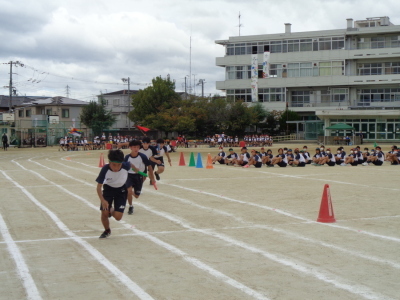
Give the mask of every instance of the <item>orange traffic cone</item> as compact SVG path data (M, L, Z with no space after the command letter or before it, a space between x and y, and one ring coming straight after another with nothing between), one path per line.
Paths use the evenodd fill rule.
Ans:
M207 162L206 169L213 169L211 154L209 153L208 152Z
M101 153L100 156L99 167L101 168L105 165L103 153Z
M183 152L181 152L180 155L179 166L186 166Z
M330 223L336 222L334 215L332 201L331 202L330 188L328 184L325 184L323 193L320 207L319 216L317 220L317 222Z

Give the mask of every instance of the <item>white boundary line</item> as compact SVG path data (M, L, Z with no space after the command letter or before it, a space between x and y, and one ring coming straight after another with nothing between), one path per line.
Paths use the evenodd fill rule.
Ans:
M375 293L368 287L354 284L355 283L349 284L342 282L340 278L337 276L325 274L317 270L316 266L309 266L301 265L300 262L287 259L285 257L268 252L223 234L218 233L212 230L203 230L194 228L180 219L170 214L157 211L148 206L138 202L136 205L144 208L153 213L169 220L185 228L193 230L203 234L214 237L254 253L259 254L270 260L291 268L299 272L315 278L326 283L334 285L335 287L346 291L363 297L367 299L375 300L392 299L383 295Z
M35 197L22 186L7 175L4 171L0 170L3 175L4 176L24 193L32 202L46 213L50 217L60 230L73 239L77 243L90 253L93 257L107 269L123 284L132 292L136 295L141 299L153 299L153 298L114 265L103 255L95 248L71 231L55 214L46 207L39 202ZM31 171L31 172L35 173L39 175L38 173Z
M6 224L2 216L0 214L0 230L4 240L7 245L8 252L13 259L16 265L17 272L22 282L26 292L28 299L37 300L42 299L35 283L29 271L29 269L25 261L21 252L15 242L12 238L9 232Z
M257 299L262 299L269 300L266 296L248 287L241 283L218 271L197 259L190 256L188 254L174 246L167 243L145 232L132 228L132 225L128 224L122 220L118 222L126 228L164 248L168 250L198 268L206 272L220 280L230 285L235 288L240 290L248 295L253 297ZM64 188L60 185L56 184L42 176L42 175L34 171L26 169L35 174L43 180L53 184L55 186L74 197L80 200L97 211L99 210L99 208L85 199L71 192ZM74 234L72 232L70 233L76 236L75 240L79 240L80 238ZM23 168L23 166L13 160L13 162ZM67 174L65 174L66 177L71 177ZM87 184L94 187L94 184ZM58 171L62 174L64 172ZM53 214L50 210L49 213ZM41 163L35 162L37 164ZM87 242L81 241L83 243ZM93 249L97 251L94 247ZM31 161L32 157L29 161Z
M299 262L293 262L287 259L280 257L277 255L267 252L225 235L217 233L212 230L206 230L194 228L177 218L166 213L162 213L153 209L146 205L137 202L136 205L140 206L153 213L174 222L187 229L196 231L203 234L212 236L250 251L254 253L258 253L271 260L289 267L298 271L314 277L319 280L332 284L336 287L361 296L367 299L375 300L388 299L392 299L373 292L368 287L351 284L342 283L337 277L333 279L334 275L327 275L315 269L315 267L301 266ZM385 260L377 259L382 263L387 263ZM365 254L364 258L369 258ZM247 204L247 202L239 201Z

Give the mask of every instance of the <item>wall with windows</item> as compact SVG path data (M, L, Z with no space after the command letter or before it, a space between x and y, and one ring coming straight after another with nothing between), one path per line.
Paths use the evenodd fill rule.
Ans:
M400 139L400 118L396 119L371 118L372 116L368 119L366 118L362 119L358 118L336 119L331 119L330 122L332 126L338 123L345 123L354 127L355 129L355 133L359 133L361 131L363 134L364 139L377 140L389 140ZM342 131L335 132L331 130L331 136L337 136L335 135L343 136L345 133ZM351 134L348 130L347 134L350 135Z

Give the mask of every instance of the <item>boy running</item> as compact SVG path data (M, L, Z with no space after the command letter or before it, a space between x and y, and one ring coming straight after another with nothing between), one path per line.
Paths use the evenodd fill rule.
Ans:
M159 175L164 172L164 167L165 169L163 155L165 154L167 157L169 163L171 167L171 161L167 148L164 144L164 140L162 139L158 139L156 149L157 153L152 157L156 160L152 160L152 165L153 169L155 169L155 165L157 165L157 171L154 171L155 178L160 181L160 177ZM151 179L150 184L154 183L154 179L150 178Z
M99 238L107 238L111 233L109 222L109 217L113 216L118 222L122 218L126 204L127 194L126 182L128 177L128 171L132 168L128 162L123 162L124 156L123 152L120 150L110 150L108 154L109 163L103 166L96 180L97 184L96 190L101 203L100 207L101 213L101 221L104 227L105 231L101 234Z
M149 160L145 154L139 152L141 145L141 141L134 140L129 143L129 147L131 151L131 153L125 156L124 161L129 162L132 167L128 172L128 176L126 184L127 188L127 198L129 206L128 214L133 214L134 208L132 204L133 196L137 199L140 196L143 184L143 176L147 166L149 170L150 181L154 181L153 169Z

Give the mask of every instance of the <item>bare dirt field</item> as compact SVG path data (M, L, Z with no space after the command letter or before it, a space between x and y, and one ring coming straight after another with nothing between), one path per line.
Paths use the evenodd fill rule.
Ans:
M99 201L95 189L100 154L107 151L85 151L63 152L54 147L29 149L10 149L0 153L0 299L255 299L400 299L400 187L399 182L400 166L390 166L387 161L383 166L331 167L278 168L239 168L215 164L213 169L205 169L207 153L216 154L217 148L202 148L180 149L172 155L172 167L167 166L159 182L157 191L146 181L139 201L134 201L135 211L133 215L125 214L121 222L111 221L112 235L106 239L98 239L103 230L100 220ZM316 223L324 184L330 185L336 223ZM180 152L184 152L187 165L191 151L202 154L203 168L178 166ZM278 146L273 146L274 155Z

